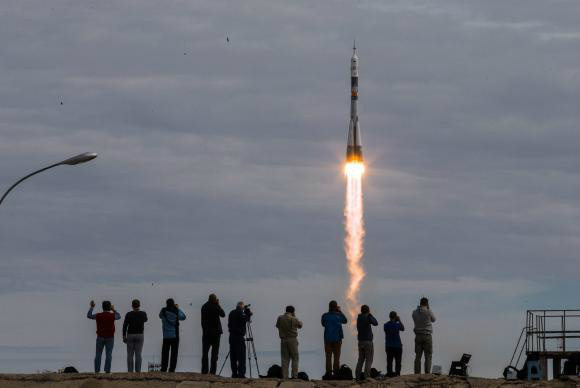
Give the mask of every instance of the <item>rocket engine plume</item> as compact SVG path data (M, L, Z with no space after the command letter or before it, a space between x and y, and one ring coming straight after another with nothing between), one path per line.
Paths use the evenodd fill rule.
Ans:
M347 261L349 276L349 285L347 289L346 294L348 312L352 323L356 322L356 318L358 313L359 302L358 298L361 284L365 276L365 272L362 263L364 252L363 246L365 233L364 224L362 184L362 176L364 172L364 165L361 163L347 163L345 167L345 172L347 180L345 206L344 214L345 220L345 234L344 247Z

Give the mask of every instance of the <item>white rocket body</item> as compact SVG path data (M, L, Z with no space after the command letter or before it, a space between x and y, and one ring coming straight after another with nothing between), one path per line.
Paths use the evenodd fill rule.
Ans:
M362 163L363 161L361 136L360 133L360 128L357 109L358 101L358 87L359 65L359 59L356 52L356 47L353 47L353 54L351 60L351 64L350 68L351 72L351 99L350 120L347 143L346 162L357 162Z

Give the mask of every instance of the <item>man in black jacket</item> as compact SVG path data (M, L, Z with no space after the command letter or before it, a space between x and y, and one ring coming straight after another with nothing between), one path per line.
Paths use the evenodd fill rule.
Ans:
M220 339L223 332L220 317L225 317L225 313L219 304L219 300L215 294L210 294L207 302L202 306L201 310L202 340L202 374L208 374L206 373L215 374L216 372L220 343ZM208 354L211 347L211 366L208 371Z
M140 301L136 299L132 301L132 310L126 314L122 330L123 342L127 344L127 364L128 372L141 372L142 356L142 352L144 340L144 323L148 320L146 312L140 310Z
M245 306L243 302L238 302L236 308L229 313L228 321L230 352L230 356L232 375L233 378L245 378L245 373L246 369L245 358L246 347L245 343L246 325L250 320L252 314L248 307Z
M357 337L358 341L358 352L359 350L358 360L355 373L355 377L358 381L361 377L365 379L369 377L369 376L373 361L374 350L373 345L373 335L371 326L377 326L378 322L375 317L371 313L368 305L363 305L357 319L357 329L358 333ZM362 371L364 363L364 375Z

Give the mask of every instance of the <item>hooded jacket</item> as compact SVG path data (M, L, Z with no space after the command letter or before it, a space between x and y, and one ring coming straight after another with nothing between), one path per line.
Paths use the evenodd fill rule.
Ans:
M417 334L432 334L433 330L432 326L432 322L436 321L435 315L433 313L427 306L418 306L416 310L413 312L412 316L415 326L413 331Z
M163 338L171 339L174 338L179 338L179 321L182 321L186 319L186 315L179 309L171 310L173 309L164 308L160 310L159 316L162 321L162 326Z

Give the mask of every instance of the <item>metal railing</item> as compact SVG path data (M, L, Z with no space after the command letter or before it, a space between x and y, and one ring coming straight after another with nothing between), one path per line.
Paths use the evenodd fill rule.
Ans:
M580 331L580 310L528 310L526 317L526 325L524 329L526 334L526 338L525 345L527 354L534 353L557 353L576 352L580 351Z

